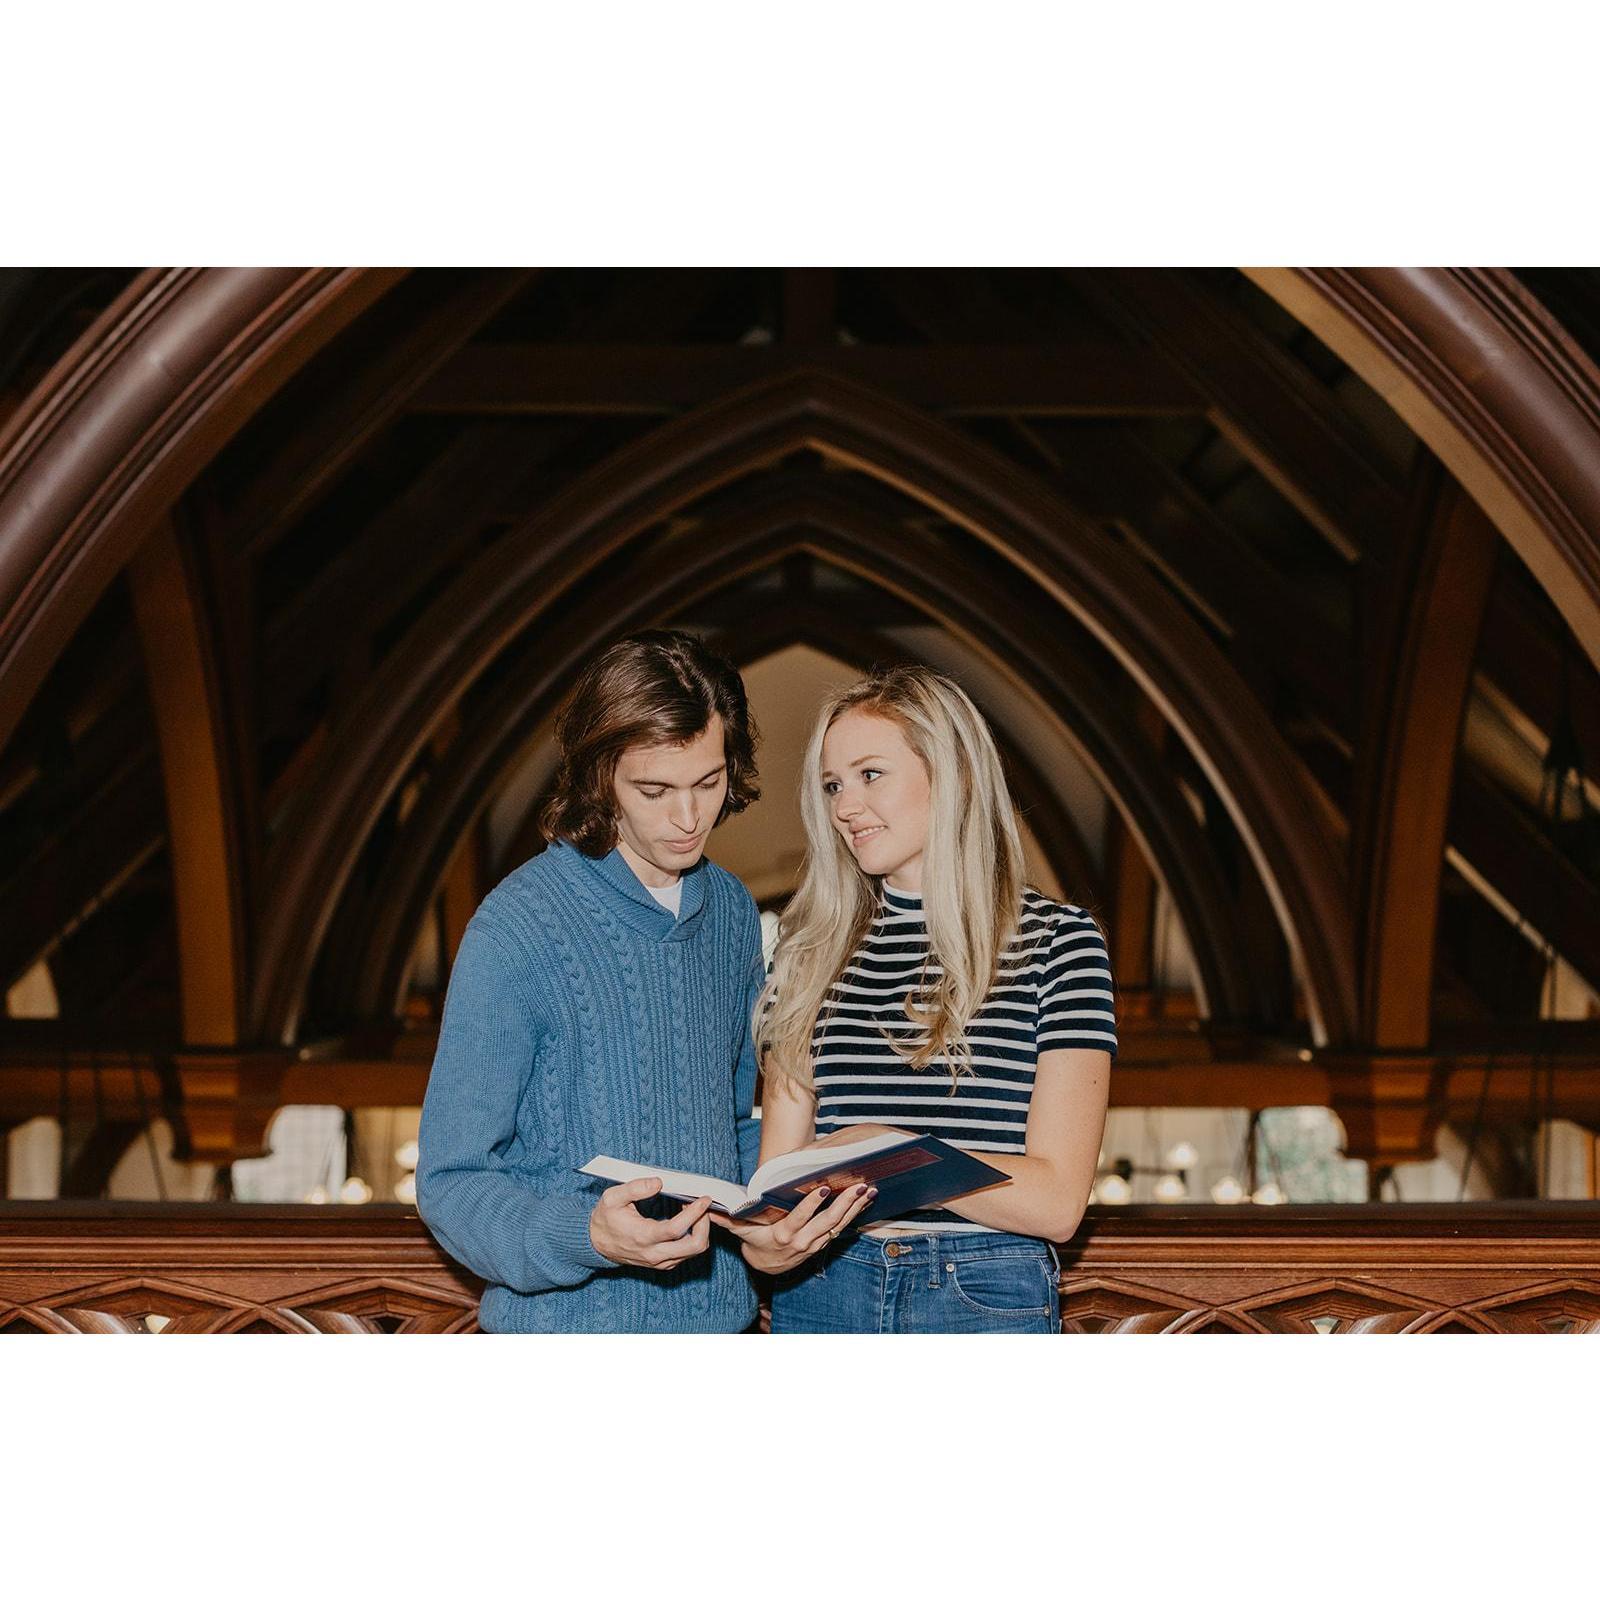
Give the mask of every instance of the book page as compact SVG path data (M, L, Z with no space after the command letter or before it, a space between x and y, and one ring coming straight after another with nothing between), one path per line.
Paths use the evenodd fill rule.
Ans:
M838 1164L915 1139L917 1135L900 1132L889 1132L851 1141L818 1146L812 1145L773 1159L760 1167L753 1176L749 1188L751 1197L757 1197L782 1184Z
M749 1196L744 1188L738 1185L706 1176L639 1164L605 1156L597 1156L579 1170L584 1173L620 1183L642 1178L661 1178L664 1193L687 1201L708 1195L721 1210L732 1212L745 1204Z

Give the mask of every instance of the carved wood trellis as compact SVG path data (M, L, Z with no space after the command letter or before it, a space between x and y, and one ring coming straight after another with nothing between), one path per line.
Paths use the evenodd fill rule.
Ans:
M1296 1333L1600 1332L1600 1202L1486 1206L1316 1206L1228 1210L1198 1207L1095 1208L1062 1259L1063 1331L1079 1333ZM475 1331L479 1281L444 1257L415 1215L396 1208L106 1205L0 1204L0 1333L458 1333Z

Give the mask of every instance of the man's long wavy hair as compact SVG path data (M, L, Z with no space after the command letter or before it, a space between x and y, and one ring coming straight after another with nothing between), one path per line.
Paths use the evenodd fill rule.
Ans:
M687 632L657 629L626 636L603 651L584 671L556 714L555 733L560 759L552 793L540 811L540 829L547 840L565 839L591 858L606 855L617 843L616 765L624 751L635 746L674 746L688 743L706 730L714 714L722 720L728 783L718 823L759 799L755 753L758 734L740 674L730 663Z
M909 1037L889 1040L914 1069L943 1056L954 1083L972 1067L965 1031L996 978L1003 953L1019 923L1024 867L1018 825L992 735L978 710L957 683L924 667L900 666L880 672L832 697L821 709L805 756L800 797L808 848L801 883L782 919L773 969L755 1013L755 1041L765 1072L803 1091L813 1088L813 1032L829 991L865 935L881 899L880 881L864 873L836 828L821 781L823 741L829 728L848 711L866 712L895 722L926 770L930 785L928 835L923 855L922 894L931 961L941 969L936 981L916 986L906 1000L906 1020L916 1025Z

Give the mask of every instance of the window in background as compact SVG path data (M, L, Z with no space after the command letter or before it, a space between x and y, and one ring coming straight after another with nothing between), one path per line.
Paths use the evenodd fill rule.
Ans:
M338 1201L346 1180L348 1160L345 1115L341 1107L294 1105L280 1109L268 1127L268 1156L232 1163L233 1194L236 1200L250 1202L289 1203Z

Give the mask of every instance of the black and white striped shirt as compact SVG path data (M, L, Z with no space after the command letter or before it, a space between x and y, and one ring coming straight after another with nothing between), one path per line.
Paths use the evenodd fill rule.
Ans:
M963 1072L952 1094L949 1066L942 1054L917 1070L891 1048L887 1036L910 1040L919 1031L904 1012L908 993L936 981L942 970L930 957L921 899L884 886L875 919L825 1000L812 1036L819 1136L856 1123L873 1122L936 1135L965 1150L1022 1155L1038 1055L1048 1050L1074 1048L1106 1049L1114 1057L1117 1049L1111 968L1103 936L1089 913L1025 888L1019 927L1002 958L998 979L966 1030L971 1072ZM940 1209L909 1213L893 1225L927 1231L994 1232Z

